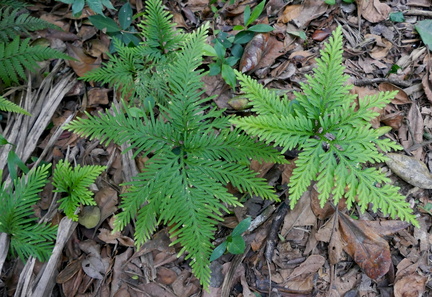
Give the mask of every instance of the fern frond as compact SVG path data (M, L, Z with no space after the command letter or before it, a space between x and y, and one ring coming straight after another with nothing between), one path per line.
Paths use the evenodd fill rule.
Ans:
M258 114L263 115L271 115L279 113L282 114L290 114L293 112L292 105L285 103L289 102L287 97L285 96L281 99L276 92L265 88L254 79L234 69L243 91L248 95L248 99L252 100L254 103L252 110Z
M314 126L312 121L305 116L300 116L296 117L289 115L275 115L269 116L269 115L254 117L232 119L231 122L248 133L258 137L268 143L274 142L274 144L284 147L283 151L294 148L298 146L302 146L313 134L313 130Z
M175 24L171 22L172 16L169 12L164 10L162 0L150 0L146 2L145 19L137 26L142 30L141 34L145 39L144 45L145 44L146 53L153 59L159 59L165 55L176 50L184 38L184 36L175 30Z
M30 14L26 13L19 13L19 9L13 9L10 7L0 9L0 43L3 42L5 43L14 38L18 35L24 34L28 36L30 31L41 30L47 28L59 29L60 28L48 22L41 19L30 16Z
M10 245L12 255L16 255L24 261L30 256L34 256L44 262L50 255L55 237L57 227L46 224L37 224L32 207L39 199L38 194L43 188L47 181L48 171L51 165L43 165L32 170L25 176L14 181L13 185L6 189L3 188L0 192L0 203L2 206L0 209L0 231L9 234L11 242Z
M259 115L255 117L237 118L230 121L253 136L257 136L268 143L283 146L287 149L298 148L302 150L295 162L296 166L289 181L290 206L294 207L298 200L310 185L311 181L316 181L321 207L331 198L337 204L343 197L347 198L347 206L351 207L357 199L362 211L372 202L375 212L378 208L394 217L398 216L402 219L414 224L419 225L403 197L398 193L397 188L389 185L389 180L374 168L366 168L366 164L386 161L386 158L378 149L387 151L401 147L387 139L380 139L382 132L373 129L369 121L378 115L372 108L383 108L395 96L395 92L383 92L373 96L365 96L357 105L355 96L348 94L351 86L346 84L347 79L342 64L342 32L339 26L322 51L313 75L306 76L307 83L300 84L304 93L295 93L296 99L292 102L287 102L285 97L282 101L272 92L263 90L257 83L243 74L237 73L238 77L241 82L242 90L251 101L254 106L253 110Z
M70 59L69 56L51 48L39 46L29 46L30 39L19 40L21 39L17 35L11 43L0 43L0 78L6 85L10 85L12 83L18 83L20 79L26 80L25 69L32 71L36 70L38 66L36 62L51 59Z
M32 115L29 113L24 109L19 106L8 100L2 96L0 96L0 109L1 111L5 111L19 113L30 116Z
M156 102L158 117L151 109L142 113L149 116L138 117L131 112L131 105L123 103L121 110L113 108L112 112L93 117L87 114L88 119L78 119L69 124L65 128L87 137L98 138L105 143L112 141L120 145L129 144L135 155L142 153L148 156L144 171L140 173L130 182L126 184L128 191L123 194L121 206L122 210L116 217L114 230L121 230L132 220L136 220L134 236L136 244L140 246L150 237L159 223L170 224L170 234L182 247L181 253L187 253L186 258L190 259L193 272L204 286L208 287L210 279L209 259L212 251L212 241L216 226L227 207L240 205L235 196L228 192L225 186L230 183L243 192L250 191L265 198L277 200L276 196L263 178L258 178L248 167L251 158L280 162L284 162L279 152L249 138L237 129L231 130L228 118L223 116L223 111L208 107L208 101L213 99L203 96L202 70L198 70L202 63L202 53L207 34L208 24L192 33L180 38L174 34L159 0L152 0L147 3L149 11L147 21L153 24L144 34L154 36L146 41L138 53L153 53L157 63L147 72L139 71L134 83L139 83L140 90L138 96L152 96L155 86L161 85L165 88L157 94L163 98ZM146 82L157 81L152 89L144 84L141 79ZM167 23L158 29L153 25L159 23ZM169 53L165 52L170 49L177 49ZM156 35L163 31L165 35ZM157 43L165 39L163 44Z
M68 195L59 200L60 204L59 209L62 209L68 217L76 221L79 218L75 212L80 205L96 205L96 203L92 197L93 193L88 188L106 168L105 166L90 165L82 167L78 164L73 170L71 164L67 161L60 160L55 169L53 179L53 184L55 188L54 192L63 192Z

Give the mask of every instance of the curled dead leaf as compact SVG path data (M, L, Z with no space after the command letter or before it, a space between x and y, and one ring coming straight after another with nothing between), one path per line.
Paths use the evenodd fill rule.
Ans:
M390 102L396 105L407 104L412 103L407 94L400 88L393 84L384 82L378 85L378 89L381 91L398 91L397 95Z
M375 280L385 275L389 270L391 263L391 256L388 242L381 237L360 220L354 220L342 213L339 213L339 231L343 240L346 244L344 247L344 251L350 255L356 263L360 266L367 276Z
M390 6L377 0L357 0L358 5L357 5L360 10L362 17L372 23L376 23L387 19L391 10Z
M245 48L239 65L240 71L244 73L252 70L256 68L259 63L266 48L269 37L269 33L260 33L255 35L253 39L249 42Z
M389 158L386 163L394 173L410 184L417 187L424 189L432 189L432 175L424 163L412 157L400 154L390 153L386 155Z

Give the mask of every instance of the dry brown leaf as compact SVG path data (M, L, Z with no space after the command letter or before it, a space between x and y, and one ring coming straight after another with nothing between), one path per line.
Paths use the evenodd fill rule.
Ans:
M386 156L390 158L385 162L391 169L394 173L410 184L417 187L424 189L432 189L432 175L429 170L424 163L412 157L401 154L394 153L390 153Z
M81 269L81 265L82 259L75 259L77 260L73 260L57 275L56 280L57 284L61 284L65 283L74 277Z
M392 43L386 39L374 34L368 34L363 38L368 39L372 39L375 41L375 45L371 51L369 51L369 55L376 60L379 60L386 57L391 49L392 49Z
M316 218L311 208L310 203L312 188L313 187L309 187L309 190L304 193L297 203L293 210L291 211L285 216L283 226L281 231L281 235L285 237L291 230L294 226L311 226L316 224Z
M162 266L157 268L157 277L156 281L161 283L165 285L169 285L173 283L177 278L177 273L173 270Z
M318 270L322 268L326 260L323 256L319 255L310 255L304 262L294 269L289 278L284 285L291 289L302 291L311 291L314 287L314 276L318 271Z
M70 60L69 62L72 68L76 74L80 77L84 76L87 72L95 69L100 68L101 64L100 58L96 59L87 55L81 47L74 46L74 45L67 44L67 54L77 60Z
M256 177L264 177L267 172L274 166L274 163L266 162L260 162L256 160L252 160L250 166L251 170L252 170L258 173L258 176Z
M422 79L422 83L424 91L429 101L432 102L432 71L426 71L426 72Z
M104 88L93 88L88 91L88 105L91 107L95 107L99 105L106 105L109 103L108 92L111 90Z
M179 297L187 297L191 296L195 294L199 291L200 288L199 283L196 278L192 276L191 272L187 270L183 270L180 274L171 285L176 296Z
M283 15L288 15L279 19L278 22L286 23L290 22L294 23L297 28L301 30L306 28L306 27L312 20L316 19L327 11L328 5L324 1L318 0L305 0L298 8L297 6L288 9L286 13L284 11Z
M417 273L418 263L413 263L409 258L405 258L398 264L397 269L396 278L394 288L395 297L413 297L422 296L425 291L425 287L427 279L427 276L422 276Z
M345 242L344 251L348 253L362 269L366 275L375 280L385 275L389 270L391 263L391 258L390 249L387 241L385 240L372 230L368 228L366 224L360 220L354 220L342 213L339 213L339 230L342 240Z
M378 85L378 89L381 91L398 91L397 95L391 101L391 103L396 105L407 104L412 103L407 94L400 88L394 85L389 83L383 82Z
M267 43L266 49L259 62L256 68L257 69L265 68L266 67L270 67L274 64L275 60L286 52L284 42L280 41L274 36L270 35L270 36Z
M329 242L329 246L328 250L329 256L329 261L331 265L335 265L344 259L344 255L343 249L344 243L342 240L338 231L338 225L335 226L335 220L336 216L334 215L319 229L315 235L316 240L325 242Z
M387 19L391 10L390 6L377 0L357 0L357 6L358 8L359 6L361 15L367 20L372 23L375 23L383 21Z
M403 113L404 112L399 111L397 112L391 113L383 115L380 118L380 120L384 125L389 126L393 129L397 131L402 125L405 117Z
M82 264L82 268L87 275L92 278L100 280L104 278L106 272L109 266L108 258L101 258L99 255L98 257L94 256L90 256L83 260L81 264Z
M239 64L240 71L244 73L254 70L258 65L266 48L269 37L269 33L260 33L255 35L251 41L247 44L245 48Z
M279 16L278 21L278 22L287 23L296 18L300 16L301 12L302 12L303 6L299 4L292 4L294 5L290 5L286 6L282 14Z

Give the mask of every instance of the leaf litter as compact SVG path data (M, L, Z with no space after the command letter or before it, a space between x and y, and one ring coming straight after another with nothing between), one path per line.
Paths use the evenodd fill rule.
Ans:
M432 294L432 266L430 257L431 241L432 202L430 198L432 133L432 64L430 56L430 37L428 17L430 2L422 0L381 2L377 0L358 0L351 4L340 3L330 6L319 0L292 2L269 0L262 16L276 29L272 32L263 34L265 42L250 42L246 48L243 61L236 67L258 78L269 87L288 94L289 99L313 67L322 43L337 23L343 25L345 37L345 65L359 95L385 90L399 90L397 97L381 111L379 119L373 122L374 126L387 125L393 128L386 135L402 145L406 151L388 155L391 159L385 164L378 164L401 189L414 208L418 208L421 228L415 229L401 222L388 220L385 214L361 213L347 213L342 202L337 208L329 203L322 210L318 205L313 185L293 210L288 210L279 229L271 258L265 258L270 228L278 213L277 206L255 197L241 209L234 210L227 224L220 224L215 243L226 237L244 216L268 213L245 238L251 249L240 258L227 254L214 262L213 286L208 292L202 291L183 257L177 258L178 247L172 246L166 230L162 229L139 250L135 250L131 231L112 233L113 221L125 176L123 170L129 166L120 155L118 148L111 145L107 147L66 134L54 139L56 130L78 109L96 113L109 105L115 95L112 89L86 84L76 80L108 58L106 54L110 47L109 37L86 21L91 12L85 9L79 18L74 18L65 4L49 9L40 2L31 8L34 14L63 28L64 32L48 30L40 34L58 48L63 48L77 60L60 66L59 76L71 69L75 74L74 83L62 97L57 109L48 114L54 125L50 132L37 134L35 156L44 149L47 161L63 159L68 149L78 163L109 165L108 172L96 186L96 199L100 217L95 227L89 229L79 225L72 233L63 250L57 277L52 284L62 291L63 296L263 296L286 296L386 296L416 296ZM191 31L206 20L215 20L215 29L231 33L233 25L241 25L246 5L255 6L260 1L217 1L211 4L207 1L191 0L180 2L166 1L166 6L174 15L178 27ZM286 186L293 168L253 162L253 168L275 185L282 199L286 199ZM230 113L238 112L228 102L236 95L219 76L205 78L207 95L217 95L216 104ZM3 274L0 291L11 296L19 285L20 263L10 261L8 273ZM54 198L48 193L38 207L40 214L49 210ZM389 21L390 12L400 11L403 6L405 22L395 23ZM131 1L135 14L141 12L145 2ZM105 10L106 15L118 21L118 12ZM245 103L240 112L249 112ZM8 132L7 123L2 121L2 127ZM297 152L293 151L289 157L294 159ZM226 275L232 275L229 283Z

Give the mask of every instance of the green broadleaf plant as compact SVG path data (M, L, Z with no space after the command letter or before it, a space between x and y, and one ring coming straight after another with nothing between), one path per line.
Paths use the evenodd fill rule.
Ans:
M244 252L246 245L245 241L242 236L242 235L249 227L251 223L251 219L250 217L241 221L233 230L232 234L227 237L219 246L214 249L210 257L210 261L214 261L220 257L224 254L226 250L232 254L240 254Z
M74 221L78 221L77 208L86 205L96 205L96 203L92 197L93 193L88 189L91 184L95 182L95 180L106 168L105 166L89 165L81 167L80 164L73 168L72 168L71 164L67 161L60 160L56 167L56 170L54 171L53 184L55 188L54 192L66 193L67 195L59 200L60 204L59 209L64 210L65 214Z
M153 63L152 79L162 86L164 98L160 101L156 101L154 108L142 111L149 116L138 117L135 109L131 115L131 107L140 107L144 109L144 105L133 105L122 100L121 107L97 116L88 115L88 119L76 119L64 128L91 139L96 138L105 143L129 144L135 155L144 154L149 158L143 171L127 184L128 190L123 196L121 207L122 211L116 216L115 230L121 230L132 221L136 219L134 236L136 244L140 246L147 241L160 223L169 225L173 245L179 243L182 247L179 254L186 252L194 274L199 278L201 283L207 288L210 280L209 258L213 247L211 242L217 224L229 207L240 205L236 197L229 193L225 187L229 183L243 192L251 192L267 199L278 199L264 179L258 177L248 166L251 156L262 161L283 162L284 160L276 150L250 138L236 129L231 130L228 118L222 116L223 111L208 106L212 98L203 98L202 70L197 69L201 66L208 25L203 26L192 34L178 36L171 25L162 27L155 24L168 24L169 17L160 9L154 10L162 6L160 0L149 0L149 10L153 9L148 27L143 28L150 37L141 52L150 52L163 65L164 77L157 73L158 65ZM147 94L151 85L139 86ZM160 43L169 36L168 42ZM136 79L136 85L142 82ZM172 51L167 48L177 49ZM169 59L170 63L164 64Z
M73 5L72 6L72 13L75 15L80 15L86 4L87 5L88 5L90 9L92 9L96 14L103 15L103 11L104 7L115 10L115 9L110 0L56 0L67 4Z
M383 108L395 96L396 92L382 92L373 96L366 96L356 104L356 96L348 93L352 86L346 84L347 80L342 63L342 32L339 26L322 51L313 75L307 75L307 82L300 85L304 93L295 93L296 99L290 102L285 95L281 99L277 93L264 88L256 81L241 73L236 72L245 96L249 98L254 106L252 110L259 115L255 117L234 118L231 122L251 135L278 146L282 146L284 151L296 148L301 149L289 185L290 206L294 207L298 200L310 185L312 181L316 181L321 207L331 198L336 205L344 196L349 209L357 202L363 212L371 203L373 211L380 209L394 218L397 217L418 226L409 204L405 201L405 197L398 193L398 188L390 184L390 180L376 168L366 167L367 163L384 162L387 158L380 151L400 150L400 146L386 138L381 138L383 130L371 128L370 120L378 115L372 108Z

